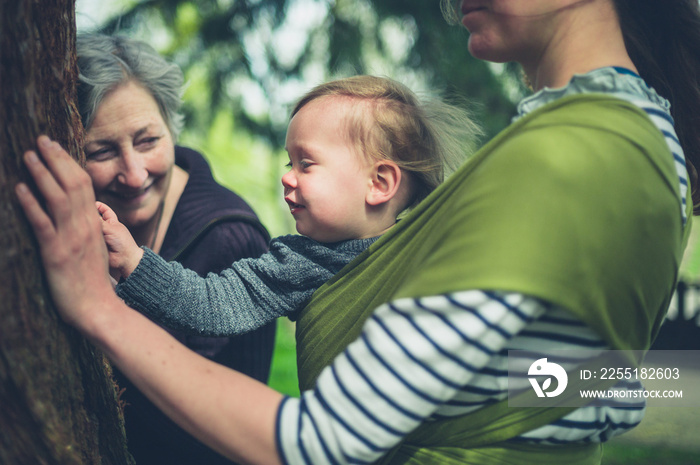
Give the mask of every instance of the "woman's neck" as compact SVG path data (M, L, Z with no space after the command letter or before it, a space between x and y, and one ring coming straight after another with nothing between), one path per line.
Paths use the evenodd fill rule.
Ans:
M147 222L142 224L137 227L131 225L128 229L136 243L140 246L147 246L152 249L155 232L158 227L159 219L162 224L163 208L164 204L161 202L153 217Z
M164 198L155 215L151 220L137 228L129 228L130 232L136 243L140 246L146 246L155 252L159 253L175 209L189 178L189 174L177 165L173 166L173 173Z
M608 66L617 66L624 67L636 72L636 68L626 50L622 32L611 2L602 5L598 2L585 3L576 13L562 19L541 54L531 63L522 63L523 67L532 87L536 91L545 87L554 88L565 86L575 74L583 74L592 70Z

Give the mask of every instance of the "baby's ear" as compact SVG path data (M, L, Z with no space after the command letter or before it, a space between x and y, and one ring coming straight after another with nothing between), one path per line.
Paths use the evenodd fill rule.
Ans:
M370 186L366 196L366 200L367 204L374 206L380 205L389 201L397 194L402 180L402 173L400 168L395 162L387 160L377 161L374 165L371 173Z

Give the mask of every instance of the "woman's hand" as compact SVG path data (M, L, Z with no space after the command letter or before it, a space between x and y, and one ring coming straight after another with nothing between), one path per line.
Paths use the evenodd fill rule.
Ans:
M65 321L76 326L96 344L151 400L177 423L211 447L241 463L280 464L275 443L276 412L283 396L260 383L204 358L183 346L169 334L142 315L128 308L113 292L108 271L108 253L102 233L103 221L97 208L90 178L60 146L45 136L40 136L38 145L47 165L42 164L34 151L27 151L24 158L28 168L46 202L45 211L25 184L19 184L16 189L19 200L36 234L52 294L59 311Z
M95 199L90 177L61 147L46 136L40 136L37 141L45 165L34 151L28 151L23 155L26 165L46 203L45 211L25 184L18 184L15 191L39 242L41 254L54 302L65 321L87 331L90 314L111 298L117 298L113 291L108 270L108 255L102 233L102 220L95 206Z
M110 207L100 201L96 202L97 209L102 219L102 230L104 238L108 251L110 273L115 279L126 278L134 271L143 256L143 251L134 240L126 226L119 222L116 214Z

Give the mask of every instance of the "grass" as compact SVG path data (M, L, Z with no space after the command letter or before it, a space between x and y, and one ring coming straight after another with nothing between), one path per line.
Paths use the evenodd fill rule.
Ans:
M277 320L277 330L270 377L268 382L269 386L282 393L292 396L298 397L299 393L296 360L295 329L294 323L284 317Z
M648 406L643 420L641 424L629 432L614 438L605 446L604 453L603 465L620 465L624 464L647 465L681 465L700 464L700 446L697 440L697 432L700 425L700 408L692 406L682 407L672 407ZM691 390L694 383L691 383Z
M623 444L617 444L613 442L605 445L603 459L601 465L626 465L630 464L639 465L696 465L700 464L700 453L692 451L675 449L662 448L651 446L647 446Z

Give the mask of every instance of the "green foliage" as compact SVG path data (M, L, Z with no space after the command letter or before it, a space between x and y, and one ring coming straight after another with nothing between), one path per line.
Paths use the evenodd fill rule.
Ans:
M236 127L232 114L218 108L206 132L184 130L180 140L180 144L197 149L206 155L217 181L242 195L254 209L273 237L294 232L294 222L283 199L280 179L288 159L282 150L273 151L270 146L253 137L246 131Z
M296 357L295 326L291 321L285 318L280 318L277 322L277 329L274 354L272 364L270 376L268 383L270 387L284 394L297 397L299 396L299 390L297 372Z
M680 278L688 282L697 283L700 278L700 235L698 231L700 230L700 218L692 217L693 225L687 248L686 248L680 271Z
M128 33L152 42L156 31L165 38L158 49L182 66L189 78L198 78L196 98L188 97L185 108L189 130L206 131L219 108L232 112L240 127L268 141L276 148L282 147L289 104L310 86L330 78L355 74L382 74L397 78L415 89L425 91L439 89L446 93L463 95L480 106L482 118L488 134L493 135L506 125L513 111L513 104L487 64L471 57L467 50L467 33L463 28L447 25L441 14L438 1L413 0L397 1L338 0L334 2L318 0L150 0L137 3L128 11L103 26L102 31Z
M287 158L282 150L290 106L310 87L326 80L356 74L372 74L393 77L419 92L461 98L471 102L476 119L482 123L488 139L507 125L514 110L513 101L524 92L509 68L495 68L471 57L467 49L467 32L461 27L449 26L442 17L438 1L412 0L196 0L147 0L132 2L128 9L99 28L102 32L125 34L148 42L183 69L188 84L184 97L186 124L180 143L202 151L207 156L219 181L236 191L249 201L274 236L294 232L293 223L282 200L280 179Z

